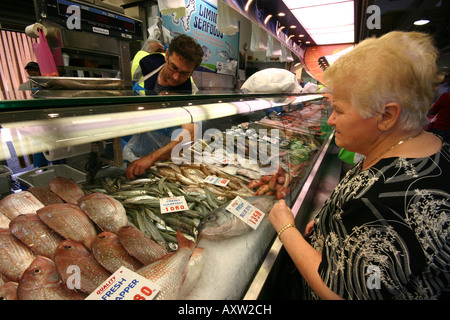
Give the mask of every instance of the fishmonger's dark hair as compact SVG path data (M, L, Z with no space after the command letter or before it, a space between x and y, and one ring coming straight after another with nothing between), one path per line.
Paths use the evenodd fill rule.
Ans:
M168 51L169 56L174 52L175 52L186 60L191 61L195 63L195 68L199 67L202 61L203 51L201 47L192 37L183 34L174 38L171 42L169 46Z

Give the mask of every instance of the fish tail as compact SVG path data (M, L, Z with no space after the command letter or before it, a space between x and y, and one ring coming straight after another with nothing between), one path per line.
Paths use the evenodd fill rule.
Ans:
M188 248L192 250L194 250L195 246L195 242L188 239L182 234L180 230L178 230L177 233L177 240L179 249L182 248Z

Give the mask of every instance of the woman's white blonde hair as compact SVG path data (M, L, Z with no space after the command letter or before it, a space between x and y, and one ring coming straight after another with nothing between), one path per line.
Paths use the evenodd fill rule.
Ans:
M416 32L406 32L394 31L377 38L368 38L356 45L354 49L341 57L324 72L324 81L328 91L339 90L346 90L349 101L365 119L383 111L385 105L392 102L398 103L403 109L399 119L399 124L406 130L419 128L428 123L427 114L431 106L438 85L442 80L442 76L438 74L438 67L436 63L438 52L434 45L431 37L427 34Z

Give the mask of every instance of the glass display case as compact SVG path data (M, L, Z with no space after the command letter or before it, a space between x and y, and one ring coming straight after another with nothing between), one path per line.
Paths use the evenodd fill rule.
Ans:
M0 159L5 160L11 157L7 144L12 143L18 157L43 152L49 162L64 158L67 165L85 173L86 181L79 183L85 193L102 192L120 201L126 210L128 220L148 236L156 238L151 226L156 226L171 252L177 249L176 233L178 229L198 247L203 247L201 269L190 289L182 294L182 299L257 299L266 281L281 246L267 216L276 199L285 199L295 214L314 201L321 173L332 149L333 132L326 122L331 110L327 99L320 94L252 94L207 92L194 95L137 96L127 91L97 94L93 91L76 92L60 90L55 92L38 92L27 100L12 100L0 101L1 144ZM130 144L134 137L141 136L162 143L164 134L181 137L181 142L169 160L157 162L142 176L130 181L125 178L125 168L137 153L126 154L136 146ZM243 231L228 236L223 230L209 233L212 212L222 211L236 199L248 201L261 211L254 219L252 228L249 221ZM185 211L192 225L177 227L175 222L158 223L158 219L150 213L163 214L161 202L127 195L126 188L136 190L155 190L145 194L161 198L183 196L189 209L172 213L178 217ZM195 126L194 139L180 129L188 123ZM27 190L32 184L21 181L21 190ZM147 216L141 213L148 209Z

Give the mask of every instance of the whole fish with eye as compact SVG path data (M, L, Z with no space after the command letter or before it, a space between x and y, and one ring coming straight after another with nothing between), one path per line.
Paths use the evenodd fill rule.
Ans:
M65 201L65 202L77 205L78 203L78 199L84 196L84 192L80 185L74 181L70 179L63 177L55 177L49 181L48 185L51 191L57 195Z
M18 285L17 294L18 300L85 300L85 295L74 290L69 289L62 280L53 261L45 257L37 256L26 271L24 273Z
M35 257L34 253L23 243L12 234L9 229L0 229L0 274L4 275L8 280L18 282L20 279L23 273L29 266L31 264Z
M141 263L136 259L129 254L121 243L119 239L118 235L106 231L99 234L92 243L92 253L94 257L104 268L113 273L122 266L134 271L142 267L142 263Z
M122 204L117 200L108 195L101 193L94 193L81 197L78 201L79 206L88 217L92 219L97 226L104 231L108 231L116 234L121 227L128 224L128 220L125 209Z
M79 268L80 280L80 290L85 293L89 294L107 279L112 274L99 264L87 249L80 243L70 240L63 240L60 244L56 252L54 260L56 265L57 270L64 282L70 281L69 277L71 277L73 273L70 269L75 266Z
M185 278L189 259L195 247L195 242L186 239L179 230L177 234L178 246L178 251L170 253L162 257L138 270L137 273L161 286L161 291L156 298L159 300L170 300L177 299Z
M10 230L13 235L24 243L37 255L44 256L48 258L53 259L55 251L59 244L64 239L44 223L40 219L36 214L23 214L11 220L9 227Z
M223 205L216 209L207 216L203 218L198 228L199 232L199 238L216 239L214 240L229 238L245 234L253 229L233 214L226 210L228 204ZM267 215L272 208L275 202L275 196L251 196L244 199Z
M18 283L16 282L9 281L0 286L0 300L15 300L19 299L17 297Z

